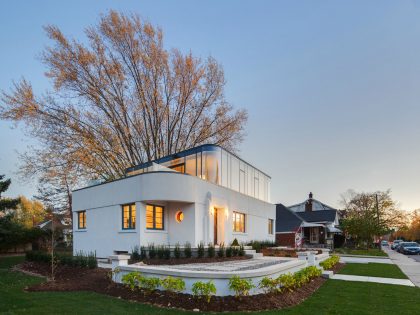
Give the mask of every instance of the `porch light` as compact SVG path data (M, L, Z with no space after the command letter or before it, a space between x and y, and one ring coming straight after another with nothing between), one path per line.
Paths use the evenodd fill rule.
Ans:
M227 219L229 217L229 213L228 208L225 208L225 215Z
M213 217L215 210L214 212L214 207L210 207L210 212Z
M182 211L180 210L179 209L176 213L175 218L178 223L182 222L184 218L184 215Z

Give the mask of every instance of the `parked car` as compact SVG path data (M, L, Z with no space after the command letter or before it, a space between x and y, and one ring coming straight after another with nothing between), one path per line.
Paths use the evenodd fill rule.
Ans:
M399 244L398 251L403 254L409 255L411 254L416 255L420 255L420 246L418 243L414 242L403 242Z
M381 243L381 247L388 246L389 246L389 245L388 241L384 240L382 240Z
M400 243L404 241L402 240L394 240L392 246L391 244L391 249L396 250L397 250L398 243L399 245Z

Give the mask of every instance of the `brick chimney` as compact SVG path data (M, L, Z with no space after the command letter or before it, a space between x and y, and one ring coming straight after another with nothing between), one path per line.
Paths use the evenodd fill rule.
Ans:
M305 211L311 211L313 210L312 205L312 203L313 195L311 191L309 194L309 199L306 201L305 206Z

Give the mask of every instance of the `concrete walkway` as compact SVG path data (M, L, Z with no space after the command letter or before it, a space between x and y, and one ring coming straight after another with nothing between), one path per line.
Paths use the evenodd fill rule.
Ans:
M397 265L409 278L416 286L420 287L420 263L413 259L408 256L399 253L389 248L384 248L384 250L389 256L393 263Z
M377 283L388 284L398 285L409 286L414 287L415 286L410 280L406 279L395 279L391 278L373 277L361 276L349 275L339 274L335 274L329 279L340 280L350 281L365 282Z

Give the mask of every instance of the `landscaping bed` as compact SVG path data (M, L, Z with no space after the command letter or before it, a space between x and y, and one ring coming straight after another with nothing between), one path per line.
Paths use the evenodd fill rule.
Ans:
M264 256L281 257L291 257L295 258L298 257L297 252L312 251L317 251L317 254L321 254L323 250L303 249L298 250L291 248L264 248L260 251L262 252Z
M130 260L128 264L132 264L142 262L147 265L178 265L183 264L206 263L219 262L230 261L234 261L251 259L253 257L250 255L243 256L223 257L204 257L200 258L196 257L185 258L185 257L181 258L161 259L157 258L153 259L135 260Z
M115 283L110 280L109 271L100 268L92 269L64 266L59 266L55 276L55 281L48 281L31 286L25 289L28 291L91 291L132 301L179 309L222 312L223 311L255 311L273 309L279 309L299 304L313 294L326 280L320 277L314 278L309 282L291 292L261 294L257 295L236 297L232 296L221 297L212 295L210 303L201 298L198 298L191 295L157 290L150 292L143 291L142 289L137 289L133 291L121 284ZM19 269L48 276L51 268L48 264L36 262L26 262L19 265Z
M374 256L382 257L386 257L388 256L385 252L380 249L375 248L369 249L359 249L341 248L335 248L334 253L347 255Z

